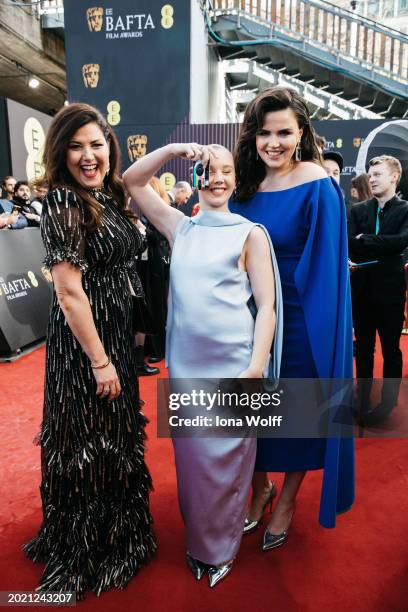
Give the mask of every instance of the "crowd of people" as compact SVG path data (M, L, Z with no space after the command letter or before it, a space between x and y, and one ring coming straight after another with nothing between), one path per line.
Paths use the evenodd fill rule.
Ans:
M9 230L23 229L27 227L39 227L43 200L48 190L47 184L44 180L34 181L21 180L17 181L13 176L5 176L1 184L0 203L0 229L11 229Z
M123 588L157 550L149 506L150 476L144 461L145 424L137 377L159 373L157 365L166 354L171 379L208 378L260 378L353 379L353 326L357 374L357 416L361 425L381 424L397 405L402 373L401 332L403 324L406 289L402 253L408 246L408 203L396 195L402 171L400 161L386 154L370 160L367 172L352 179L350 196L345 199L340 183L344 160L339 152L325 149L325 141L314 132L306 102L292 89L277 87L262 91L247 107L234 153L217 144L171 143L138 159L121 177L119 147L114 131L96 109L85 104L68 104L53 119L45 143L43 191L37 182L33 201L28 183L4 177L1 221L8 230L41 225L47 266L52 272L55 290L48 327L44 416L41 433L43 523L37 536L24 547L28 558L47 563L39 587L50 591L71 590L80 598L91 588L98 594L112 587ZM180 508L185 523L187 564L198 581L207 574L211 588L230 573L243 536L259 527L267 505L277 501L264 533L263 551L280 548L287 540L300 488L307 470L323 470L319 523L334 528L337 514L351 508L354 498L354 440L340 437L284 439L194 436L174 439ZM167 193L156 176L162 166L176 156L208 169L207 180L193 205L191 184L181 180ZM384 381L380 405L373 407L370 398L376 330L380 337L384 362ZM268 474L277 471L286 473L280 493Z

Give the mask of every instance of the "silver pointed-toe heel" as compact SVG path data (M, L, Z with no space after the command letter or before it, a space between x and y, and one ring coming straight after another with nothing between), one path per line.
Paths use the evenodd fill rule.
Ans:
M187 563L193 574L198 581L201 580L205 573L207 569L207 565L198 560L194 558L188 553L187 552L186 559L187 559Z
M227 576L231 570L233 565L233 560L223 565L217 566L208 566L209 585L212 589L219 582Z
M262 550L265 551L280 547L285 543L288 537L288 530L284 531L280 534L273 534L266 530L263 539Z
M246 517L244 523L243 534L245 535L249 534L255 531L259 526L261 522L266 508L269 503L269 511L271 514L272 510L273 501L277 494L277 490L275 485L272 481L271 489L268 496L262 508L261 515L259 519L255 521L251 521Z
M262 548L263 551L265 551L277 548L283 545L287 541L291 524L293 518L294 512L293 512L289 522L288 527L284 531L279 534L272 534L267 529L264 533Z

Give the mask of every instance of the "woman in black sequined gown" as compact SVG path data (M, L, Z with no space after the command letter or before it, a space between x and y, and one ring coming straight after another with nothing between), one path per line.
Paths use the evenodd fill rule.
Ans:
M90 588L98 594L112 587L124 588L141 566L147 563L156 547L149 507L150 476L144 461L145 417L140 413L132 331L132 299L130 285L138 292L139 283L133 267L136 254L141 245L141 237L125 207L123 188L118 177L119 151L115 136L101 115L93 107L73 103L59 112L49 129L44 156L46 176L51 188L44 201L41 228L46 251L46 264L53 274L55 290L48 328L44 409L41 437L42 457L42 478L41 489L43 520L38 536L23 547L28 558L46 563L39 589L50 591L74 591L80 600Z

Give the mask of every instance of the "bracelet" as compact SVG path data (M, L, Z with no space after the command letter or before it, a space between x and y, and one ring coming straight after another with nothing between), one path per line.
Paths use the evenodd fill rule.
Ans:
M106 362L104 364L95 366L93 365L91 365L91 368L95 370L98 369L102 369L106 367L110 364L111 364L111 360L109 357Z

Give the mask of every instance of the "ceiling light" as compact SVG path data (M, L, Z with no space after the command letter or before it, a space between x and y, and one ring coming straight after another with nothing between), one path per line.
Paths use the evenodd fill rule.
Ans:
M40 85L40 81L36 78L32 76L31 76L28 83L29 87L35 89Z

